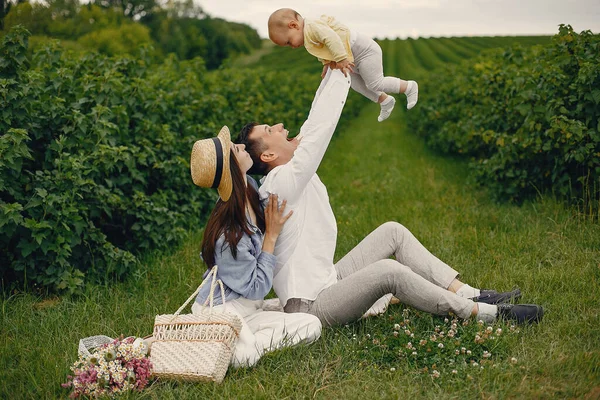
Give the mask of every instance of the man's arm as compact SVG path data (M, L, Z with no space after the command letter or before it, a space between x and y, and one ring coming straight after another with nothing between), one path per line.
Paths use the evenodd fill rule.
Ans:
M302 126L298 135L301 139L299 144L292 158L287 164L277 167L267 175L263 189L270 193L277 193L281 199L287 199L288 204L292 205L297 200L312 177L316 172L320 164L337 125L347 97L350 85L350 78L343 75L340 71L330 70L322 81L315 95L308 118Z

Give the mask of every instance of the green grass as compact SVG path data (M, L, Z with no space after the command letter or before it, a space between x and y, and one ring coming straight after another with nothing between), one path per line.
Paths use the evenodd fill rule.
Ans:
M313 345L284 350L265 356L254 369L231 370L222 385L156 382L142 394L129 397L193 399L208 396L215 398L368 398L480 398L582 397L599 386L600 338L597 328L600 324L600 227L581 218L548 197L521 206L492 204L487 195L468 183L466 163L434 155L404 125L404 112L398 109L387 123L376 124L377 105L371 105L333 141L318 172L328 188L339 227L337 259L384 221L395 220L405 225L435 254L459 270L465 280L477 286L507 289L519 284L524 293L523 301L540 303L547 309L544 321L537 326L526 328L504 341L494 360L498 367L472 372L465 366L456 377L446 373L436 380L403 357L378 356L380 349L371 345L367 336L389 338L393 324L401 320L401 306L393 306L384 317L374 318L344 327L325 329L322 338ZM199 283L204 267L198 261L200 234L194 233L173 254L148 256L141 273L124 283L88 288L84 296L42 299L27 293L3 298L0 328L0 398L65 398L69 392L59 386L65 381L69 365L75 360L78 339L90 335L145 335L151 331L154 314L174 312ZM442 320L425 315L417 316L415 333L424 335ZM510 356L519 359L515 367L508 363ZM364 343L371 347L362 354Z

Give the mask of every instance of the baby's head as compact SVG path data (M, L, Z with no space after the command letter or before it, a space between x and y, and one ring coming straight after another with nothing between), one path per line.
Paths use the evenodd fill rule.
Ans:
M269 37L272 42L280 46L290 46L296 48L304 45L304 19L295 11L288 8L284 8L273 12L269 18L268 23Z

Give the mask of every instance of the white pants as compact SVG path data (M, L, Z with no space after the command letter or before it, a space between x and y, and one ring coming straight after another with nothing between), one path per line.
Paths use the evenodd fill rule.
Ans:
M400 93L400 79L395 77L384 77L383 66L383 59L381 47L372 39L366 36L352 32L351 37L351 48L354 58L354 73L350 74L352 79L351 84L352 89L368 98L374 102L378 102L379 96L383 93Z
M247 367L255 365L262 355L269 351L301 343L311 343L320 337L322 325L319 319L314 315L303 313L289 314L282 312L262 310L263 300L250 300L243 298L239 298L226 302L226 310L238 315L242 322L242 327L231 363L232 367ZM200 313L201 305L195 302L191 309L194 314ZM223 305L218 305L215 309L223 310Z

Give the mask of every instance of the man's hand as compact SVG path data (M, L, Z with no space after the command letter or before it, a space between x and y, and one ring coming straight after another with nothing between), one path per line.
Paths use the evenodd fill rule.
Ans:
M347 74L348 72L353 73L353 68L355 65L346 58L346 59L339 61L333 66L330 63L330 67L333 69L338 69L342 71L347 78Z
M322 80L324 78L330 66L329 64L325 64L323 67L323 70L321 76Z

